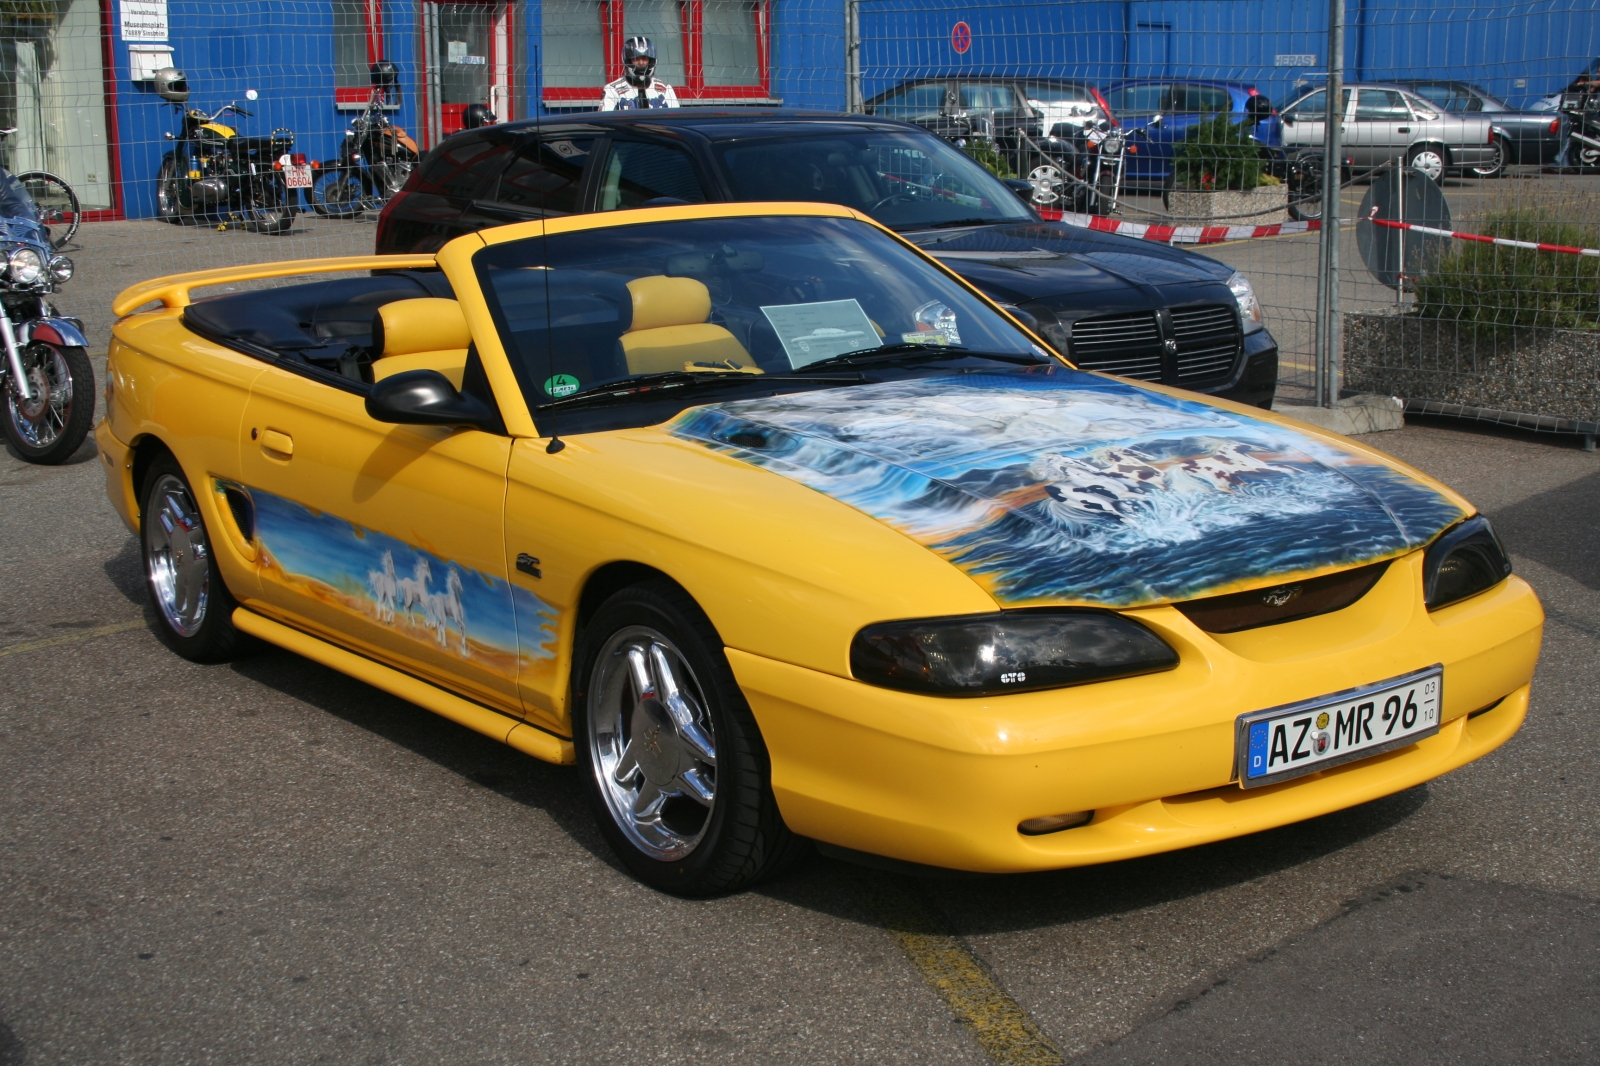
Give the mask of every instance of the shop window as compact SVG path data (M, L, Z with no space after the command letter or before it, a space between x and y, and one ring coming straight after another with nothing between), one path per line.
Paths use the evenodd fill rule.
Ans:
M603 84L622 76L622 41L635 35L650 37L658 49L657 77L673 85L680 101L761 100L769 96L769 0L546 0L543 5L544 101L553 106L579 107L597 105Z
M0 4L0 127L16 127L0 148L0 160L12 173L44 169L63 177L74 190L84 211L115 210L114 175L107 134L107 97L103 13L99 0L57 0L48 4Z
M337 105L342 109L362 108L367 105L371 91L370 65L386 57L383 15L383 0L332 0L335 60L335 88ZM385 106L390 109L398 108L399 100L385 100Z

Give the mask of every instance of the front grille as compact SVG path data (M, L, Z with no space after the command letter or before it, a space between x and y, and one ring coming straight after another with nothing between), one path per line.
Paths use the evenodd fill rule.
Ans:
M1236 312L1232 307L1218 305L1170 310L1173 336L1178 343L1176 366L1178 382L1185 383L1196 380L1224 376L1230 372L1239 353L1241 340Z
M1162 378L1162 339L1155 313L1138 313L1082 319L1073 323L1071 329L1071 354L1074 362L1081 368L1157 382Z

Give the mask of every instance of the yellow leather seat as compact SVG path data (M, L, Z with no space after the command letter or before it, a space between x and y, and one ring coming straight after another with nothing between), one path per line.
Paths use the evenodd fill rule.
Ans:
M439 298L416 298L392 302L381 307L374 316L372 348L375 354L372 370L375 381L406 371L421 369L436 370L449 379L457 389L461 388L471 335L458 301Z
M659 276L641 277L626 283L632 298L633 312L631 328L620 337L629 373L638 374L683 370L708 369L704 364L730 369L761 373L741 343L724 327L706 322L712 309L709 291L703 283L692 278Z

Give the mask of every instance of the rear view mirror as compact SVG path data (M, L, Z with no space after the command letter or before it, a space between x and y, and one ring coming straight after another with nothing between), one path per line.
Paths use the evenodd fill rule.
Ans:
M380 380L373 385L365 404L368 415L377 421L396 424L466 426L488 429L495 424L495 414L477 398L461 394L445 375L433 370L420 369L400 373Z
M1158 113L1150 118L1147 124L1148 128L1159 128L1162 124L1164 120L1162 115Z

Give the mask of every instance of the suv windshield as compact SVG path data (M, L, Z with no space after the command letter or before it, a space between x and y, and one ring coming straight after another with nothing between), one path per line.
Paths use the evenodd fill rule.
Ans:
M897 354L963 359L962 349L1036 362L1031 340L945 273L887 234L861 221L840 218L780 216L700 219L581 230L493 245L475 254L474 264L505 347L531 408L590 394L615 394L614 384L674 375L692 384L778 388L778 375L795 377L794 389L808 387L803 368L856 353L875 358ZM682 405L723 399L721 391Z
M712 149L738 200L828 202L855 208L893 229L907 230L953 222L1034 222L1034 216L1012 191L959 149L930 134L886 131L735 139L714 143Z

